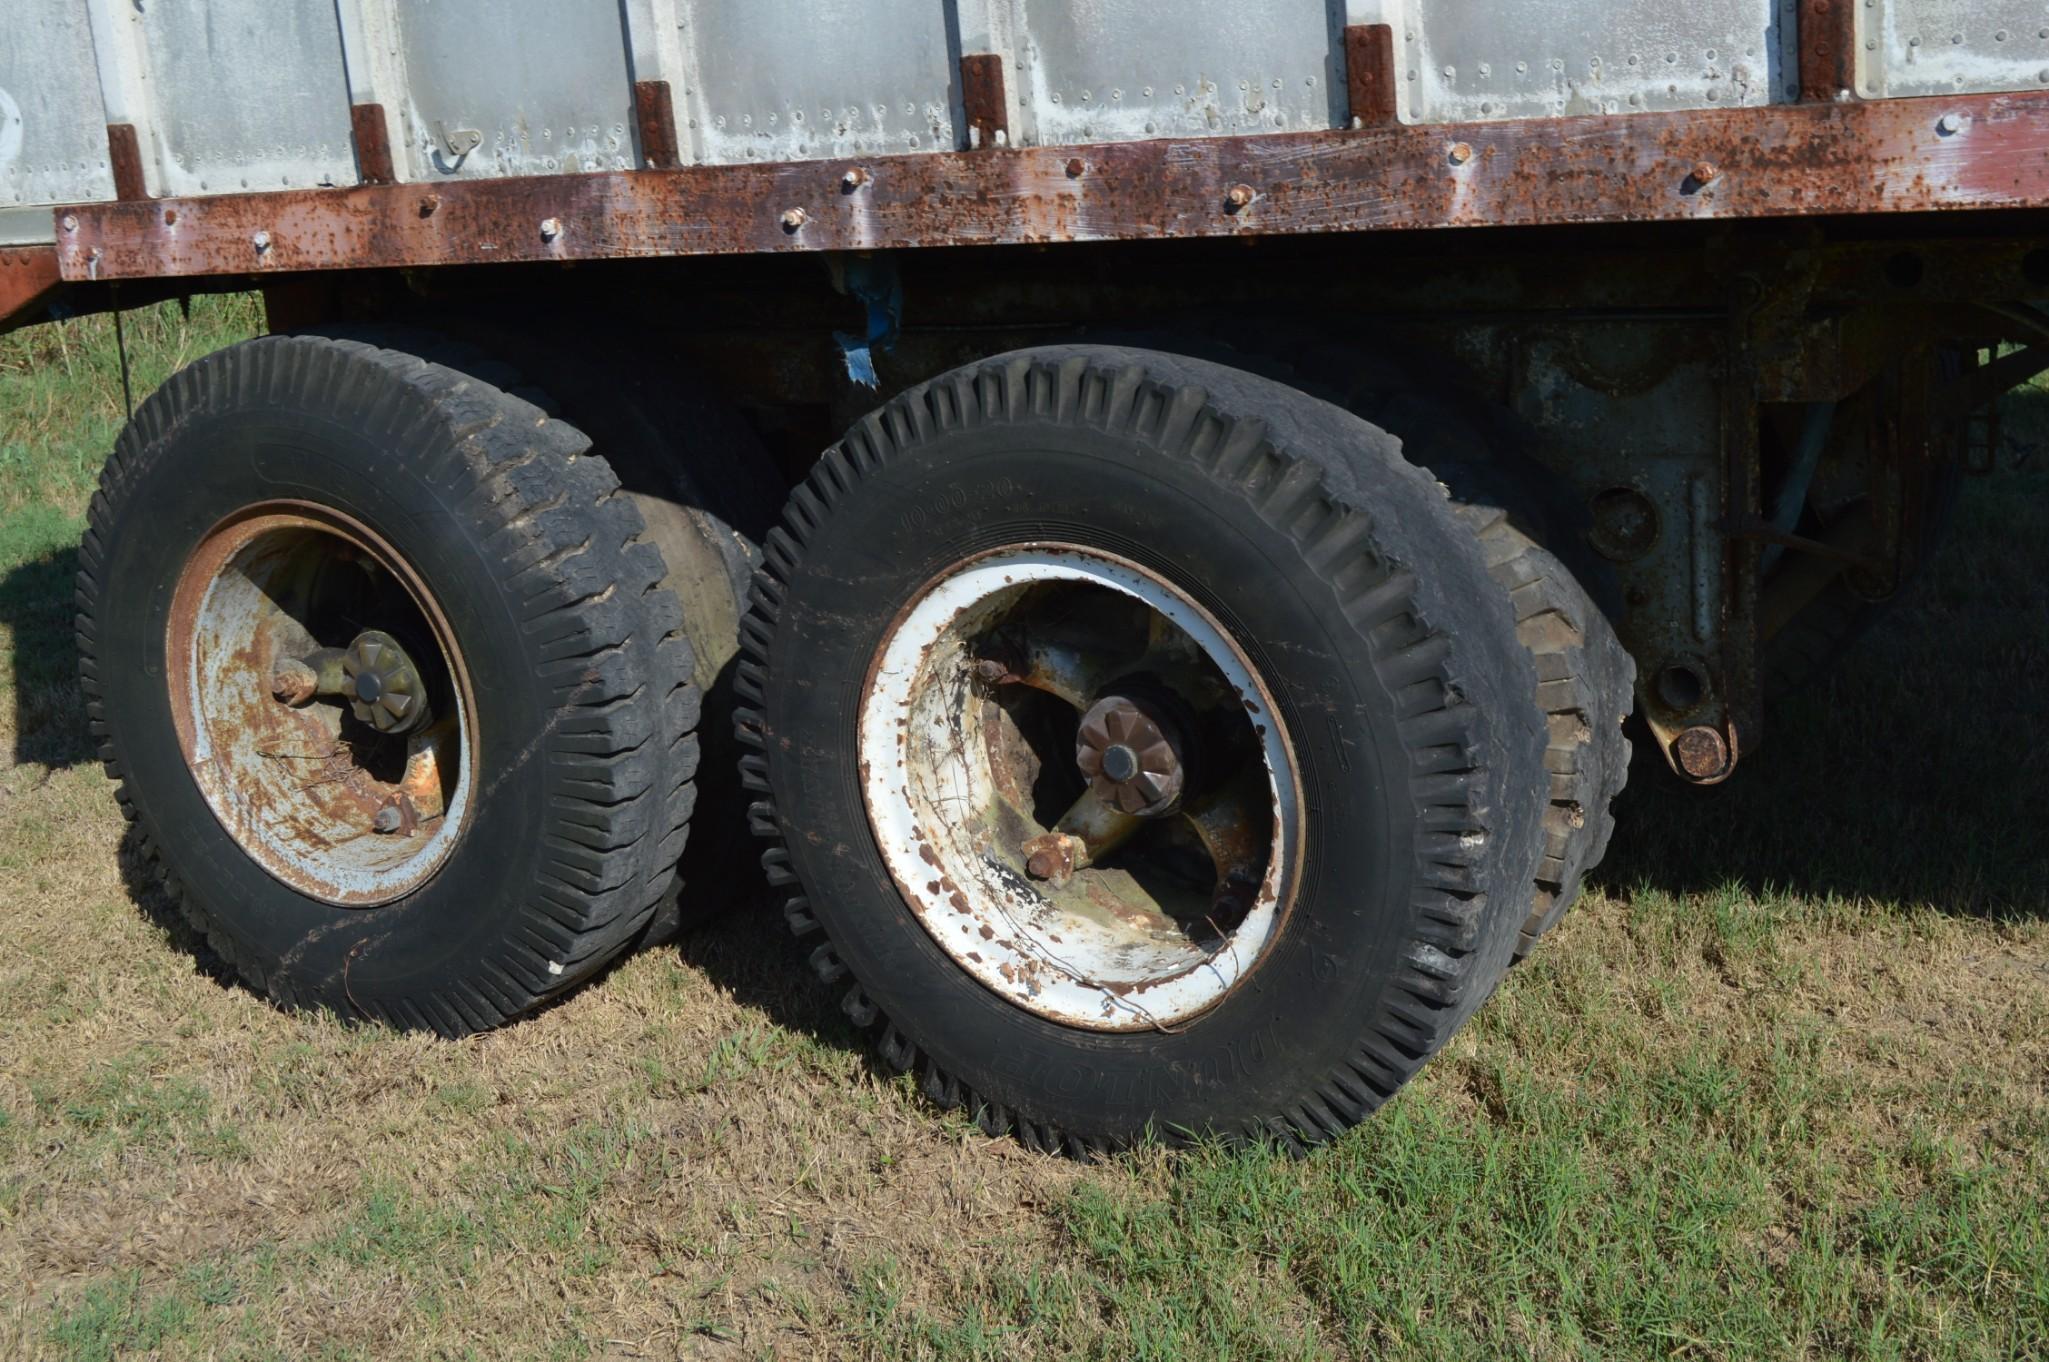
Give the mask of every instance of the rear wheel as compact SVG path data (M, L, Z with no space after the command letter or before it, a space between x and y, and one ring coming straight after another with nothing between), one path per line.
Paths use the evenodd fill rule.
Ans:
M82 682L102 756L147 847L191 922L248 982L279 1000L456 1034L497 1025L593 973L643 930L673 877L694 795L696 695L682 617L637 514L581 433L479 380L387 349L315 337L281 337L234 346L181 371L138 410L106 467L81 550L78 632Z
M1314 1144L1358 1121L1405 1080L1488 995L1514 952L1541 848L1546 730L1532 662L1479 544L1435 485L1368 424L1283 386L1202 361L1099 347L1062 347L1003 356L924 384L867 419L823 457L769 542L744 640L741 734L769 871L821 977L848 985L843 1006L897 1068L919 1068L926 1092L1036 1146L1084 1150L1204 1132Z

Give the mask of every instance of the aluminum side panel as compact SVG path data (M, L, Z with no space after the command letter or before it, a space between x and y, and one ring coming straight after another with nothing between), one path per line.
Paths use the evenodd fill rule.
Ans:
M105 127L106 122L86 10L74 0L6 0L5 32L0 37L0 244L51 240L51 216L41 205L109 199L114 192Z
M1789 101L1798 96L1795 5L1789 0L1528 0L1518 3L1476 4L1426 0L1410 4L1395 38L1405 120L1432 123L1749 106Z
M203 3L159 3L135 6L156 147L155 193L175 195L357 183L338 19L333 0L207 0Z
M414 0L391 7L406 90L402 103L408 179L480 178L630 169L636 165L635 116L627 34L619 4L584 0L571 3L509 5L491 0Z
M690 125L681 131L700 162L795 161L826 157L951 150L960 145L958 41L952 5L926 0L811 0L798 11L754 0L686 0L677 10L683 48L696 75L687 92ZM749 60L753 53L773 53L772 61Z
M1858 90L1870 98L2049 89L2049 6L2035 0L1879 0L1859 10L1861 62Z

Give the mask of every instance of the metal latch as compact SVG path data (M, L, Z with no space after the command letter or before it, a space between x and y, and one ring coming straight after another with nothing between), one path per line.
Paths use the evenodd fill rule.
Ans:
M444 120L436 120L433 129L440 148L451 161L458 161L480 146L483 134L480 130L463 128L449 129Z

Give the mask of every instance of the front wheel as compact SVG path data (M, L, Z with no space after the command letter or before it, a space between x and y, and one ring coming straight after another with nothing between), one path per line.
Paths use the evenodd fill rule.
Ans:
M918 387L863 422L823 458L770 539L744 639L741 734L770 876L789 890L788 915L824 979L848 982L843 1006L897 1068L918 1068L927 1093L1033 1145L1080 1151L1205 1133L1315 1143L1359 1121L1421 1065L1494 988L1516 946L1542 844L1546 735L1532 661L1480 544L1429 477L1402 461L1392 438L1338 408L1220 365L1139 351L1071 346L1001 356Z
M176 374L138 410L106 466L80 552L78 635L82 684L99 750L148 851L193 924L246 982L280 1001L454 1034L495 1026L594 973L642 932L671 882L692 806L697 705L684 620L639 515L582 433L477 378L388 349L317 337L270 337L225 349Z

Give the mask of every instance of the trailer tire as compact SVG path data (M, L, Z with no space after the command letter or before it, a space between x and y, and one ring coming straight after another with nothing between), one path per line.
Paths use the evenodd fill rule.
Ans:
M1508 412L1472 397L1472 387L1432 377L1413 362L1328 338L1322 331L1289 322L1233 323L1227 341L1213 320L1192 319L1182 326L1141 334L1130 342L1242 367L1331 401L1401 440L1402 456L1438 479L1486 552L1491 577L1514 603L1519 633L1538 666L1538 700L1548 716L1550 800L1545 817L1545 847L1515 956L1520 963L1577 900L1586 874L1603 860L1615 826L1611 802L1627 785L1633 748L1624 726L1633 708L1636 667L1610 621L1621 605L1610 570L1586 548L1587 513L1527 451L1535 436Z
M487 315L440 312L420 324L366 323L319 327L313 334L357 340L410 353L499 386L574 425L589 438L643 518L645 538L661 552L667 569L662 583L681 603L703 710L697 737L702 750L693 827L678 873L637 945L661 944L743 902L759 903L760 889L745 817L746 798L734 773L732 674L738 651L738 628L763 537L778 516L788 491L769 452L735 407L707 383L612 333L612 323L601 317L559 316L543 327Z
M637 512L579 431L471 375L359 342L295 335L258 339L213 354L177 373L137 410L104 469L81 547L77 628L82 687L99 752L146 852L185 915L236 974L277 1001L456 1036L497 1026L592 976L643 930L673 878L694 799L698 702L683 617ZM424 677L441 661L457 775L441 779L447 810L384 844L365 827L337 837L333 823L369 790L376 735L348 727L355 693L334 705L273 700L252 669L280 664L279 639L338 645L290 615L336 623L362 594L418 610L392 632ZM323 735L325 752L259 742L262 735ZM208 631L253 619L251 638ZM270 782L271 769L287 771L288 799Z
M1200 360L1112 347L1065 346L1000 355L912 389L862 421L821 458L769 538L743 637L741 740L768 872L820 978L847 985L842 1007L893 1069L917 1071L927 1095L1033 1147L1087 1155L1153 1135L1172 1141L1203 1134L1312 1146L1357 1123L1398 1088L1491 993L1514 953L1542 840L1546 730L1532 661L1475 538L1427 474L1401 460L1393 439L1336 407L1270 381ZM950 944L948 912L983 913L976 867L939 848L925 893L901 873L910 849L890 821L888 744L899 741L885 700L899 690L896 648L927 618L948 620L946 589L987 564L1037 589L1024 555L1122 566L1177 622L1204 617L1249 666L1246 704L1300 786L1299 861L1287 861L1288 800L1271 804L1278 910L1248 963L1236 934L1201 958L1233 982L1174 1015L1116 1009L1171 999L1166 985L1111 986L1091 968L1060 975L1034 955L1010 987L965 963L1013 942L987 929ZM1101 1017L1056 1013L1049 1001L1064 990L1101 994ZM1023 882L982 844L995 884ZM1088 961L1074 940L1051 934L1072 959ZM973 809L953 819L973 839Z

